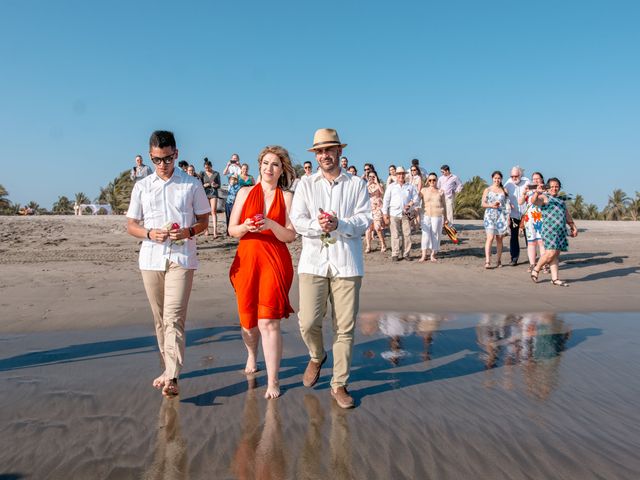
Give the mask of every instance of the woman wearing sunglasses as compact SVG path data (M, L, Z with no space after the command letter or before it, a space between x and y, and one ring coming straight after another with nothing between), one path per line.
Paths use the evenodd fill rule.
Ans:
M422 255L418 262L425 262L427 257L427 249L431 250L430 260L437 263L436 255L440 247L440 238L443 226L449 222L444 218L445 212L445 200L444 191L437 189L437 175L433 172L428 175L425 186L420 191L420 195L422 200L423 210L421 225L422 234L421 243Z

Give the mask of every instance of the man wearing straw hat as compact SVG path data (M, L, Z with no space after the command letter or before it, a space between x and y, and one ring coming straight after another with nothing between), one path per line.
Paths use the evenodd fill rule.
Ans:
M322 322L327 310L327 301L331 301L331 314L333 318L333 375L331 381L331 394L341 408L352 408L355 404L347 389L354 340L355 322L359 306L359 293L364 272L362 238L372 221L369 198L366 183L341 169L339 159L346 144L341 143L337 132L332 129L320 129L315 132L313 146L308 150L314 153L320 169L311 176L301 178L293 199L290 218L297 232L302 235L302 250L298 266L300 299L299 306L299 321L302 337L309 350L310 360L303 376L303 384L308 387L314 386L318 380L321 368L328 357L323 344Z

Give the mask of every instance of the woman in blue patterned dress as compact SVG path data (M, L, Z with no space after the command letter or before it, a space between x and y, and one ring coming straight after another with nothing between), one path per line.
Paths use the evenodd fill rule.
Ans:
M482 200L482 207L485 208L484 219L484 226L486 234L485 251L485 269L491 268L491 250L494 239L496 240L497 261L496 268L501 267L501 258L503 247L503 241L504 235L509 231L509 212L507 211L508 199L508 194L502 183L503 175L499 170L492 173L492 185L486 188L483 193Z
M548 188L546 192L540 184L532 197L532 202L540 207L542 214L542 235L545 251L531 273L532 280L537 283L540 270L545 264L549 264L551 269L552 285L557 286L568 286L568 283L559 279L558 274L559 258L560 252L568 250L566 224L570 226L572 237L576 237L578 233L576 226L563 200L557 197L561 187L561 181L556 178L550 178L548 182Z

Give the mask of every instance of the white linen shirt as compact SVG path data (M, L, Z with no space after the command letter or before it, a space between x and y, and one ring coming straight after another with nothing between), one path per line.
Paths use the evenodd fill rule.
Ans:
M407 183L403 184L402 186L396 182L388 186L383 198L382 212L391 216L396 217L402 216L404 212L404 208L409 202L413 202L414 207L417 204L419 199L417 190L414 185Z
M127 217L138 221L143 220L145 229L163 229L169 223L177 223L183 228L193 226L196 222L195 216L210 213L210 205L201 182L196 178L188 175L179 168L175 168L172 177L166 181L162 180L155 172L134 184ZM195 239L185 239L183 245L171 244L170 238L162 243L154 242L145 238L142 243L139 255L139 269L146 270L165 271L169 261L173 262L187 269L196 269L198 265Z
M527 204L519 205L518 200L529 183L531 183L529 179L521 176L519 184L514 184L510 178L504 185L509 195L510 208L510 217L518 220L527 209Z
M328 181L321 172L301 178L294 195L290 215L291 221L296 230L302 237L302 250L298 266L298 274L309 274L326 277L333 276L342 278L360 276L364 276L364 264L362 248L362 237L372 222L372 215L366 182L357 176L341 171L340 175L332 182ZM336 242L324 247L321 240L322 231L317 218L321 210L334 213L338 219L338 227L329 234Z

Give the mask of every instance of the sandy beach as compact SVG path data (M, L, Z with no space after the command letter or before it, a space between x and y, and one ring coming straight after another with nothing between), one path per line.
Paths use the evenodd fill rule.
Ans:
M361 311L397 310L440 313L544 311L561 312L640 311L640 249L640 222L620 222L578 221L580 233L576 239L570 239L570 251L561 256L561 277L572 284L570 288L551 287L548 275L541 275L541 284L533 285L526 271L525 251L521 252L521 265L484 270L484 231L479 221L459 221L460 245L443 240L440 263L391 262L389 255L376 251L366 255L366 271L361 296ZM125 233L126 218L119 216L45 216L39 217L0 217L2 241L0 249L0 292L2 312L0 332L28 332L75 328L88 328L148 324L150 315L137 264L138 241ZM227 275L238 244L235 239L198 237L200 268L196 274L189 307L189 325L203 327L237 320L234 295ZM295 266L299 256L300 242L296 241L290 248ZM295 309L298 302L297 280L290 296ZM414 257L419 255L419 234L413 235ZM508 249L502 263L508 263Z
M99 479L160 478L513 479L639 478L640 416L637 410L640 319L639 224L627 222L578 222L581 236L570 241L570 251L561 257L561 277L571 282L570 288L551 287L547 279L535 286L526 274L526 264L485 271L482 253L484 234L479 221L460 222L461 245L444 242L440 264L394 263L377 251L367 255L351 380L357 409L341 411L329 397L330 369L325 368L315 389L303 388L300 377L308 359L294 316L283 322L284 350L281 378L283 396L275 401L263 400L265 373L249 379L240 373L245 361L228 273L236 242L228 238L198 240L200 262L189 307L186 361L178 399L164 400L149 384L159 369L150 313L137 266L137 241L125 233L125 217L1 217L0 292L0 478ZM300 250L298 241L290 246L295 263ZM297 285L294 281L291 300L297 306Z

